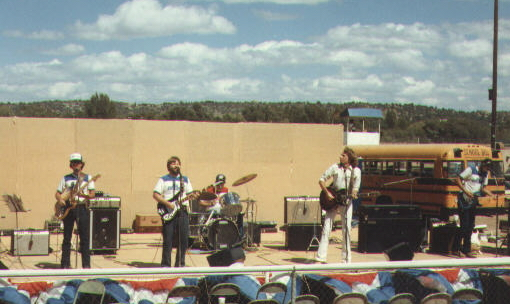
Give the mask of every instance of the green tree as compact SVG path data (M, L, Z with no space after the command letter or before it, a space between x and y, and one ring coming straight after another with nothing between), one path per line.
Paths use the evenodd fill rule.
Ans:
M85 105L86 116L90 118L116 118L116 108L114 103L110 99L108 95L102 93L100 94L96 93L91 96L90 100L87 101Z

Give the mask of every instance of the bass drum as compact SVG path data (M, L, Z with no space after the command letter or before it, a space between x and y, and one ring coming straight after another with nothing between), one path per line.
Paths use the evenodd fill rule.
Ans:
M235 244L240 242L241 238L239 234L238 229L234 222L226 219L216 219L208 224L204 230L204 239L206 243L209 248L215 250L228 248Z

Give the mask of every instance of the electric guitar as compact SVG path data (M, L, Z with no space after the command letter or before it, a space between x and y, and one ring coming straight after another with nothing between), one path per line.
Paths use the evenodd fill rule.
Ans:
M180 204L178 201L178 197L180 196L180 192L176 194L173 198L167 201L170 202L174 202L175 206L173 209L169 207L165 204L158 202L157 207L157 211L160 216L163 223L163 224L172 220L180 209L182 208L183 203L195 197L196 193L199 193L199 191L193 191L180 200ZM188 207L189 209L189 205L188 203Z
M80 205L85 205L87 201L83 202L76 201L76 195L80 193L87 187L90 182L95 182L102 175L97 174L90 180L75 189L68 190L64 191L61 196L64 201L69 201L69 204L62 205L58 202L56 202L54 207L55 211L55 217L59 220L63 220L69 213L73 209Z
M161 218L163 224L173 219L177 213L182 207L183 203L192 199L194 199L197 193L201 193L198 199L204 199L208 200L213 199L210 195L214 195L215 198L217 196L206 191L207 188L212 187L223 183L220 181L206 187L200 191L197 190L193 191L180 200L180 204L178 199L181 194L180 191L172 197L168 202L174 202L175 208L172 209L165 204L158 202L157 207L157 211ZM186 208L189 214L189 203Z
M346 206L349 199L353 198L351 195L347 195L345 188L338 191L333 190L331 187L328 187L329 192L333 194L334 198L330 200L327 195L326 191L322 190L320 194L319 201L321 208L326 211L330 210L338 205ZM380 195L380 192L374 191L376 192L358 193L358 198L363 198Z

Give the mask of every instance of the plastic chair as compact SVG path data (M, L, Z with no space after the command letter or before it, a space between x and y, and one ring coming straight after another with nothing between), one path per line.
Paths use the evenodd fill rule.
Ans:
M433 293L428 295L421 300L420 304L451 304L452 302L452 296L446 293Z
M279 302L275 300L271 299L255 299L257 300L253 300L249 302L247 303L249 304L279 304Z
M237 300L234 302L225 302L228 303L239 303L240 299L240 288L236 284L230 283L220 283L215 285L211 288L210 295L211 297L217 299L221 297L226 298L228 297L230 299L234 298Z
M338 296L334 299L332 304L368 304L368 300L366 296L364 294L358 293L346 293Z
M415 304L416 302L416 298L413 294L409 293L400 293L395 295L389 299L388 304Z
M455 291L452 296L452 300L480 300L484 297L481 291L477 289L473 288L464 288Z
M302 294L304 295L300 295L295 298L295 304L320 304L320 300L317 296L310 294Z
M105 296L105 287L103 283L99 281L93 280L89 280L81 282L78 288L74 299L73 304L102 304Z
M287 286L284 284L280 282L268 282L259 287L259 288L257 292L256 299L259 299L259 295L262 294L266 294L266 298L269 294L271 299L272 298L277 294L283 294L283 299L285 299L287 292ZM278 304L279 302L275 300Z
M191 286L193 285L188 286L182 285L184 286L177 286L173 288L169 292L166 300L165 303L168 303L169 299L173 298L177 298L194 297L194 302L192 303L196 303L200 294L200 288L197 286Z

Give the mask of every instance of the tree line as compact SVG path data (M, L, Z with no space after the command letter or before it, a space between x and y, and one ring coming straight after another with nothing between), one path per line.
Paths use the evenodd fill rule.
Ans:
M159 104L114 102L104 93L95 93L88 100L48 101L34 102L0 103L0 116L75 118L168 120L223 122L303 123L326 124L345 124L348 120L343 114L347 108L380 108L384 114L381 120L381 141L389 143L398 142L469 142L486 144L490 143L490 129L491 113L484 111L474 111L470 112L412 104L351 102L337 103L306 102L302 101L288 102L267 102L249 101L229 102L223 101L177 102L167 102ZM499 142L510 143L510 112L500 111L498 115L496 137ZM355 121L358 126L361 122Z

